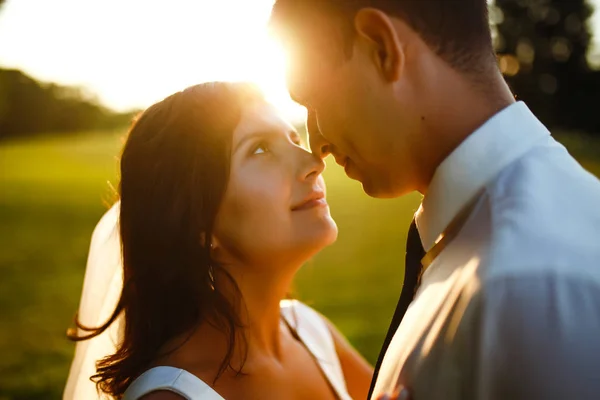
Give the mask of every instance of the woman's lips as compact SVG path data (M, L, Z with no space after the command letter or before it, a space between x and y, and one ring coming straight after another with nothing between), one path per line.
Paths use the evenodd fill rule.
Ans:
M318 198L307 201L298 206L293 208L292 211L299 211L311 209L317 207L324 207L328 205L325 198L321 197L322 198Z
M307 196L298 204L296 206L292 207L292 211L298 211L305 210L317 207L327 206L327 201L326 203L325 195L323 191L313 191Z

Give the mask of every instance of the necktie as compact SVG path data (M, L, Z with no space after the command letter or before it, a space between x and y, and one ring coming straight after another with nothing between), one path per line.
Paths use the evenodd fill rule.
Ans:
M406 245L405 270L404 281L400 297L389 328L377 361L368 396L368 400L371 398L381 365L386 352L393 337L409 305L413 299L417 289L422 271L422 266L421 261L425 255L425 251L422 244L414 218L409 229Z

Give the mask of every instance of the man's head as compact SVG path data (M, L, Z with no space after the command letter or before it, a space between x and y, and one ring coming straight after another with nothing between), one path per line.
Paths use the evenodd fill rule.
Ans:
M308 125L313 151L322 156L332 153L350 176L361 181L366 192L374 197L395 197L419 187L419 158L424 148L424 132L433 113L425 112L441 108L438 93L448 98L448 81L457 78L472 87L485 84L485 73L496 67L488 21L487 0L277 0L273 8L271 24L288 53L288 87L293 98L310 109Z

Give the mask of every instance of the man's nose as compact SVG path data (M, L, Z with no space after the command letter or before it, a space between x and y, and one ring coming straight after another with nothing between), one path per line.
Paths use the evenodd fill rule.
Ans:
M317 113L313 110L308 110L307 120L306 124L309 138L309 142L312 153L318 157L322 159L331 153L331 144L324 138L319 129L317 119Z

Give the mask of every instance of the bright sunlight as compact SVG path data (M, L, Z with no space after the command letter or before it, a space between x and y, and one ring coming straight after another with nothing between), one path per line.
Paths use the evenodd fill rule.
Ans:
M21 69L41 80L81 86L98 96L103 103L118 110L147 106L182 88L201 82L216 80L238 81L247 80L257 83L271 101L289 118L299 121L304 117L304 110L290 99L285 88L283 54L273 39L269 37L266 26L273 0L172 0L168 2L133 0L107 0L100 2L76 0L8 0L0 19L0 37L8 38L0 48L0 65Z

